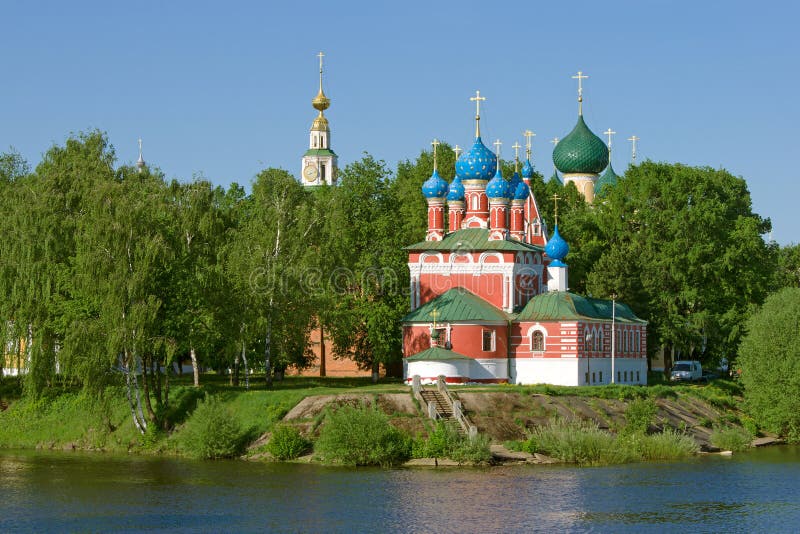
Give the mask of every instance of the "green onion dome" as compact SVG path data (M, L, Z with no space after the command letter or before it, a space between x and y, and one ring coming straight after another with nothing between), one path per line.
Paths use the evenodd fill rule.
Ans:
M608 165L609 159L608 149L604 142L593 133L584 122L583 116L579 115L578 122L571 132L558 143L553 152L553 161L557 169L563 173L598 174Z
M619 176L613 171L613 167L610 162L605 172L599 178L595 185L596 196L603 196L619 182Z

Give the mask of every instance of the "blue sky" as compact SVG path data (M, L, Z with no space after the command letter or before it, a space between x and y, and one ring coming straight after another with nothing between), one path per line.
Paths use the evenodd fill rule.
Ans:
M35 166L44 151L73 132L97 128L107 132L122 164L137 158L137 137L143 137L145 159L172 177L187 181L198 174L224 186L233 181L245 184L264 166L284 167L297 176L314 112L309 102L316 92L318 51L326 52L326 93L331 99L332 146L343 165L368 152L394 166L401 159L414 158L435 137L465 146L472 142L474 106L467 100L478 88L486 98L481 121L485 142L502 139L506 158L526 128L534 131L534 165L548 176L552 171L550 138L564 136L574 125L577 114L575 72L581 70L590 76L584 83L584 116L597 135L610 127L615 131L613 161L616 171L624 171L630 159L630 135L639 136L638 158L724 168L747 179L757 213L773 219L774 239L783 244L800 242L800 221L795 205L800 197L800 178L796 169L800 46L795 35L799 9L794 2L659 1L555 2L310 2L109 2L35 2L3 0L0 45L4 66L0 80L0 151L15 147Z

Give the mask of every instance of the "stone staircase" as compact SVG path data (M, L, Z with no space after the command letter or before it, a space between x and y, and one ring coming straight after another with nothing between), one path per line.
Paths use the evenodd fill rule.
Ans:
M434 389L423 389L419 392L425 402L426 406L432 403L435 407L440 419L453 420L453 412L451 407L442 393Z

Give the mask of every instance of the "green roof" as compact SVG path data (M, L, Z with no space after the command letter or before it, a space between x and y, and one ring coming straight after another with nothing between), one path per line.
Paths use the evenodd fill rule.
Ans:
M336 156L335 152L329 149L308 149L304 155L307 156Z
M405 359L405 361L429 361L452 360L471 360L468 357L456 352L436 346L427 349Z
M489 240L489 230L481 228L470 228L456 231L448 234L440 241L424 241L405 247L408 250L424 250L447 251L459 250L464 251L543 251L542 247L513 240Z
M612 301L581 296L569 292L553 291L538 295L531 299L515 320L520 321L584 320L612 320ZM617 322L624 323L630 323L647 324L644 320L638 318L627 305L616 302L614 315Z
M604 196L608 192L607 189L613 188L618 182L619 178L613 169L613 167L610 162L605 172L599 178L595 185L595 192L596 196Z
M584 121L583 116L579 115L578 122L571 132L556 145L553 152L553 161L556 167L563 173L600 173L609 163L609 153L606 144L590 130Z
M421 306L404 317L402 322L431 322L435 319L432 314L436 309L436 322L490 321L509 321L509 315L464 288L459 287L451 289Z

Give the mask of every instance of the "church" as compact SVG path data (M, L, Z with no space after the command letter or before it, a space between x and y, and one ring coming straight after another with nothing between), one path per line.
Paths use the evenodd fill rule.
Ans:
M513 177L503 177L497 155L484 145L480 131L480 102L486 99L476 92L475 141L469 150L457 156L454 181L448 183L438 175L434 140L434 169L421 191L427 202L427 231L425 241L407 246L410 275L410 313L403 318L403 355L404 379L409 383L418 375L423 383L434 383L440 375L450 384L491 383L576 385L625 384L647 384L646 323L621 302L578 295L569 291L567 257L570 245L558 234L557 205L555 223L550 237L530 187L533 171L530 161L530 132L526 132L526 158L520 173L518 156ZM553 161L566 183L573 182L588 202L618 179L609 162L609 147L590 130L583 119L581 79L586 77L578 72L578 120L575 128L554 147Z

